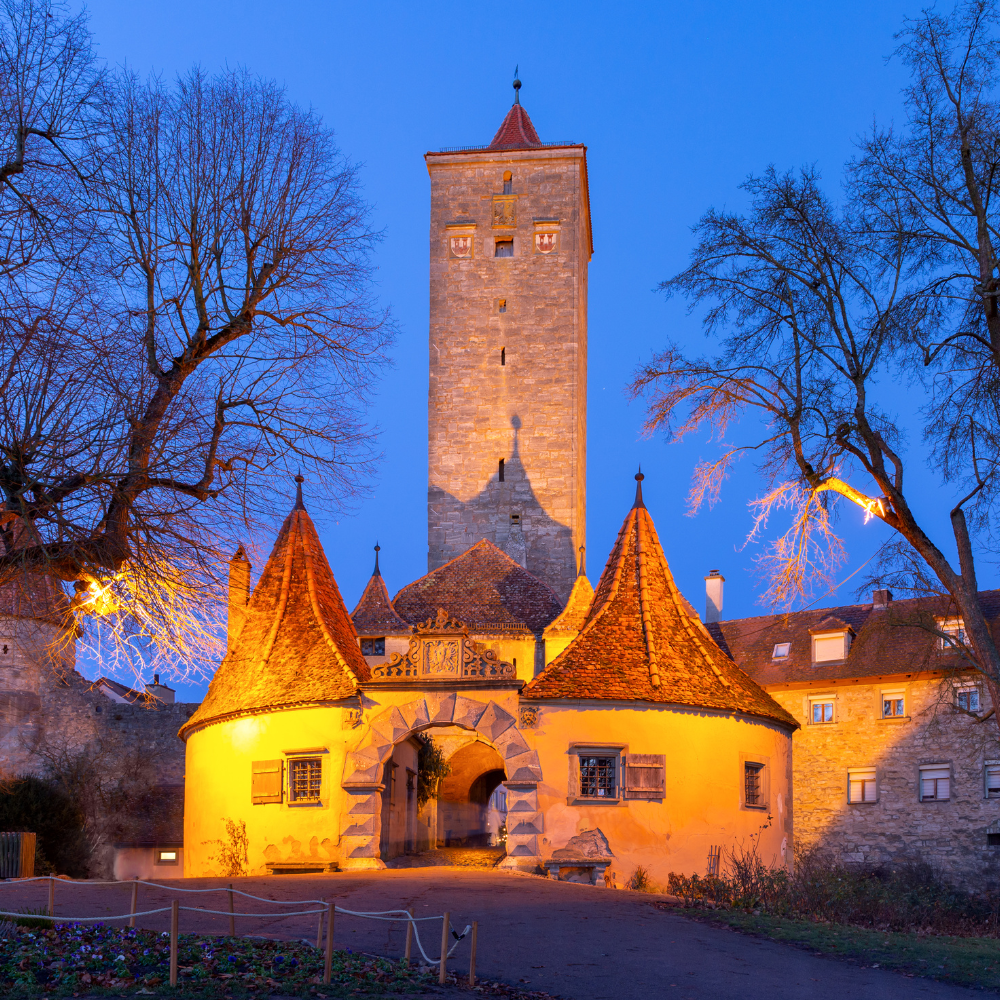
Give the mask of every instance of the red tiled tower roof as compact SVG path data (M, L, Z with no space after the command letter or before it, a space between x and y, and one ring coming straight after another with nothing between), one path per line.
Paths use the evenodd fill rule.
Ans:
M488 149L514 149L540 147L542 144L528 114L519 103L514 103L495 135Z
M689 705L764 717L794 728L795 719L720 650L678 591L649 514L642 501L641 486L637 488L636 503L625 520L598 585L580 635L522 690L522 699L603 699Z
M482 540L464 553L401 590L393 600L394 611L412 626L433 617L441 607L453 618L464 622L472 632L508 631L522 629L539 634L562 610L561 602L553 591L490 541Z
M390 600L386 586L381 576L378 561L379 546L375 545L376 558L374 571L355 609L351 614L351 618L358 635L410 634L412 628L396 612Z
M315 529L299 498L280 530L273 549L247 607L244 626L214 676L204 701L180 731L182 737L194 727L230 716L339 700L355 694L359 682L370 678L370 670L360 652L357 637Z

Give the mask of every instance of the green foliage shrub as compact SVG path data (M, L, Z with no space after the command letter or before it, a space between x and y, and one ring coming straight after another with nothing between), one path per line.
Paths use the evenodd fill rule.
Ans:
M77 878L86 878L89 873L91 846L85 831L84 814L68 795L53 782L32 776L22 776L0 786L0 832L34 832L36 836L36 874L62 874Z

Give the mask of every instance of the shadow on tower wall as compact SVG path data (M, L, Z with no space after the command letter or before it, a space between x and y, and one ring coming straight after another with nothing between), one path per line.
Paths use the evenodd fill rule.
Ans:
M536 497L520 456L518 435L522 421L515 415L511 422L514 429L512 453L504 462L504 480L500 482L498 469L478 494L467 502L432 484L428 491L428 572L436 569L462 553L482 539L491 541L552 588L564 603L567 599L577 574L576 553L571 529L550 516Z

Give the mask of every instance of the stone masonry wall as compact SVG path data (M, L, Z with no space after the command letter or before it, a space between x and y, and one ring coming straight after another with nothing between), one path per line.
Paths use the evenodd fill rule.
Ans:
M953 882L974 888L1000 871L1000 847L987 847L987 829L1000 820L1000 799L985 798L984 762L999 758L993 721L981 725L953 710L953 681L950 677L927 676L900 682L897 678L866 678L860 681L818 682L814 687L768 686L769 692L803 724L793 737L794 804L796 816L796 856L815 845L848 861L875 863L909 860L926 861ZM918 775L920 764L946 764L951 766L950 800L920 802ZM848 804L848 768L876 767L877 802ZM835 722L828 724L810 724L810 696L830 694L835 699ZM888 691L905 700L904 718L881 719L881 699Z
M503 549L510 533L511 515L520 515L525 540L527 569L547 582L564 601L576 576L578 546L585 544L586 332L587 274L590 240L584 147L427 155L431 183L428 567L432 571L485 537ZM495 257L495 240L513 240L513 257ZM552 253L536 252L535 233L556 240ZM504 171L512 172L512 194L502 198ZM471 239L471 246L458 244L458 257L452 239ZM505 460L504 483L498 477L500 458Z
M183 785L184 776L184 745L176 733L197 706L179 703L168 706L157 702L128 705L116 704L92 688L91 683L75 670L75 651L72 643L58 645L55 629L35 620L0 620L0 775L43 774L45 762L39 751L72 751L84 747L104 733L116 735L142 747L155 763L158 785Z

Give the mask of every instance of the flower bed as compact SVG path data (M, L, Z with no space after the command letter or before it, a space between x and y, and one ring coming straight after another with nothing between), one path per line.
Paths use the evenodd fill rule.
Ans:
M178 984L187 996L193 989L210 995L254 992L338 996L346 991L359 994L420 993L431 980L431 974L390 961L344 951L334 951L331 986L322 985L323 954L307 944L256 938L209 937L183 933L178 940ZM167 933L98 925L59 925L51 929L16 929L0 941L0 989L4 991L61 994L137 991L164 992L169 990L169 937Z

